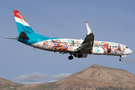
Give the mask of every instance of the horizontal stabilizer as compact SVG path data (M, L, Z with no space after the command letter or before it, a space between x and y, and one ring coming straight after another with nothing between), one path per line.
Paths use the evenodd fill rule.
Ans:
M3 38L6 39L10 39L17 40L17 38Z

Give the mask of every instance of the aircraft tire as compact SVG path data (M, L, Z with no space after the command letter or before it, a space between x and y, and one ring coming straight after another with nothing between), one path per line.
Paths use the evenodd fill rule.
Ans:
M120 61L122 61L121 57L119 60Z
M73 59L73 56L69 56L68 59L71 60Z
M76 57L81 58L82 56L82 54L78 54L78 56Z

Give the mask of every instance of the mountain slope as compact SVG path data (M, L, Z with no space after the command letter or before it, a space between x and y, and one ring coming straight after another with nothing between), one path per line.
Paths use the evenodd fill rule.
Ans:
M13 82L6 79L0 78L0 90L4 87L8 87L17 86L23 85L18 83L13 83Z
M58 81L50 83L35 84L25 85L19 87L15 87L16 90L135 90L135 75L127 71L119 69L116 69L105 67L98 65L96 65L96 64L92 66L76 73L69 76ZM8 88L4 90L9 90ZM11 88L10 90L12 90Z
M135 87L135 75L134 75L127 71L119 69L114 69L105 67L98 65L94 65L81 71L71 75L67 77L56 82L57 86L58 84L59 86L62 90L68 87L70 87L72 89L89 89L87 90L92 89L123 89L121 88L126 89L130 88L128 89Z

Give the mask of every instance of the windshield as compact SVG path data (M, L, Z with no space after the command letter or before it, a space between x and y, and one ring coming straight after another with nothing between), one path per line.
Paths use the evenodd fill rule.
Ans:
M126 47L127 49L129 48L127 47Z

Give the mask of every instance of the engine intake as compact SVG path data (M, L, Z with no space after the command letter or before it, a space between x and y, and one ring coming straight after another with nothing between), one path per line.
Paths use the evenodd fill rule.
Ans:
M74 54L73 53L74 57L81 58L86 58L87 56L87 54Z

